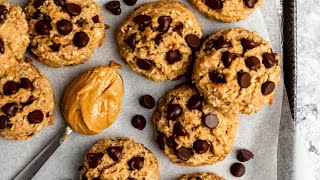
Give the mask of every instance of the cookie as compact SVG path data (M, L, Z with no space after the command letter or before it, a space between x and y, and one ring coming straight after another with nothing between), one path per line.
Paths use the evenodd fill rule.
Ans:
M187 72L187 69L192 59L191 56L193 50L200 46L200 39L202 35L201 28L199 23L193 14L184 4L174 1L168 0L170 1L158 1L145 4L134 10L132 14L128 18L122 25L118 33L118 43L121 56L131 69L136 72L143 75L149 79L155 81L173 80L178 79Z
M203 172L201 173L187 174L182 176L182 177L179 178L179 180L225 180L225 178L221 177L214 173L208 172Z
M159 168L157 160L150 150L144 147L144 145L136 142L131 139L127 138L106 138L93 146L89 151L87 155L84 160L84 165L80 167L80 179L83 180L106 179L119 179L130 180L139 179L158 180L160 175Z
M0 79L0 136L6 139L13 140L24 140L30 138L47 125L51 125L53 123L54 103L53 91L49 81L37 68L33 66L31 62L18 59L18 65L10 68Z
M112 62L110 66L98 66L87 71L76 78L68 87L65 92L63 97L62 108L65 119L72 129L82 134L92 135L100 132L111 125L115 120L120 110L124 91L123 82L120 76L116 70L121 67L120 65Z
M250 32L241 28L232 28L234 29L223 30L211 35L203 44L197 55L196 61L194 67L193 78L197 87L203 96L207 99L209 103L216 107L233 110L245 114L251 114L256 112L262 108L266 103L272 104L276 88L280 81L281 70L279 66L280 62L280 58L278 54L273 53L268 42L263 39L255 32Z
M29 43L28 25L25 19L25 15L21 8L18 5L1 0L0 3L0 62L1 66L0 71L0 78L4 73L4 72L12 66L17 64L16 58L21 58L25 51Z
M97 4L92 0L31 0L26 9L27 19L29 23L29 31L31 42L29 47L32 53L34 53L38 60L49 66L58 67L81 64L90 59L96 48L101 45L105 35L105 28L100 10Z
M238 114L233 112L229 113L222 109L214 108L205 101L200 95L195 88L185 85L169 92L159 100L157 109L153 117L153 121L155 128L156 140L161 150L170 158L172 162L182 165L189 166L193 166L210 165L223 160L231 150L236 133L238 122Z
M233 22L240 21L244 19L250 15L254 10L264 3L264 0L189 0L198 10L209 18L224 22Z

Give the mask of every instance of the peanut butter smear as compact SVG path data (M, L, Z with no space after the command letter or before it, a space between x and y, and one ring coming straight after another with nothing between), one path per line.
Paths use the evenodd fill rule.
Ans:
M82 74L73 81L68 87L65 92L62 105L64 117L71 128L79 133L89 135L96 134L108 127L114 122L120 110L122 102L123 92L124 94L123 82L120 75L115 70L121 68L121 65L111 62L110 66L98 66Z

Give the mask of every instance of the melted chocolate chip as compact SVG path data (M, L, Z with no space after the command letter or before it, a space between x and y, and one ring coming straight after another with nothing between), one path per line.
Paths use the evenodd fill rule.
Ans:
M182 32L184 27L182 23L181 22L179 23L173 28L173 32L177 32L180 36L182 36Z
M162 39L162 35L160 34L158 34L155 38L155 44L158 45L163 41Z
M232 45L230 42L226 41L225 40L223 36L221 36L216 40L212 40L214 39L209 40L206 44L206 49L205 47L204 51L211 51L214 47L217 50L224 48L228 48L233 46Z
M273 54L268 53L264 53L263 56L263 60L262 62L266 68L270 68L274 66L276 64L276 60Z
M36 10L38 7L42 6L45 0L34 0L33 5Z
M195 153L201 154L206 153L209 148L209 143L205 140L196 140L193 144L193 149L197 152Z
M185 38L186 41L189 47L193 50L197 49L199 47L201 43L201 39L196 35L192 34L188 34Z
M81 48L85 47L89 42L90 39L88 35L86 35L88 34L82 31L79 31L81 32L77 32L74 36L73 41L73 43L76 47Z
M18 85L19 84L13 81L8 81L8 83L7 81L3 87L3 91L5 95L11 95L17 93L18 89L19 89Z
M251 77L249 73L245 72L238 72L237 74L237 78L239 86L242 88L248 88L250 86L251 82Z
M58 32L62 35L66 35L70 34L73 28L73 27L72 23L69 20L63 19L61 20L56 23L57 29Z
M209 115L205 115L202 119L203 125L204 123L207 127L212 129L218 126L219 122L219 120L217 116L213 114L207 114Z
M165 138L164 134L163 134L160 132L158 132L158 134L156 138L156 142L157 142L159 147L161 150L165 150L165 146L164 139Z
M275 89L275 83L271 81L266 81L266 82L262 84L261 89L262 94L266 96L272 93Z
M158 18L158 25L159 23L158 30L161 32L167 32L170 27L170 26L172 22L172 18L169 16L162 16Z
M145 70L150 70L152 68L153 62L149 60L143 59L137 59L137 65L140 69Z
M22 88L27 89L25 90L31 91L35 88L34 87L31 81L27 78L21 78L19 83L19 87Z
M3 23L6 19L7 14L8 10L6 7L7 6L1 5L0 6L0 23Z
M224 75L215 70L211 71L210 71L209 75L210 79L213 83L226 83L226 80Z
M43 111L37 110L34 111L29 113L28 116L28 120L30 124L37 124L42 122L44 117L44 116L42 112Z
M181 116L183 110L181 106L178 104L169 104L167 110L168 119L171 120L175 120L180 116Z
M52 51L57 52L59 51L61 45L58 43L53 43L53 44L49 46Z
M80 14L82 10L80 6L74 3L68 3L66 6L66 10L69 15L72 16L76 16Z
M256 46L257 48L257 44L253 41L248 39L241 39L241 45L243 46L244 50L244 51L255 48Z
M85 19L81 18L77 20L76 23L77 25L82 27L83 26L88 24L88 23Z
M202 105L203 97L198 94L194 95L188 100L188 101L187 105L188 109L192 110L193 109L201 109L202 107Z
M145 117L144 117L141 115L135 115L132 119L132 121L131 122L134 127L140 130L143 130L144 129L146 125L146 121Z
M97 15L93 17L92 16L92 20L94 23L98 23L99 21L99 16Z
M155 99L150 95L146 94L146 95L141 96L139 101L141 106L146 107L144 108L150 109L154 108L155 104Z
M257 57L253 56L251 56L245 59L245 63L248 68L252 70L256 70L259 69L260 65L260 61Z
M0 38L0 53L3 54L5 53L5 44L2 38Z
M231 65L232 61L237 58L237 55L234 53L230 53L229 51L225 51L227 52L222 53L222 58L221 56L224 66L227 68Z
M187 130L186 130L180 122L176 122L178 123L175 123L173 130L173 137L176 137L174 138L181 136L187 136L188 134Z
M132 170L138 170L142 168L144 164L144 158L142 157L134 157L128 161L128 165L131 171Z
M166 54L166 61L169 62L167 63L171 65L182 60L183 57L179 50L169 50Z
M223 5L223 4L222 0L205 0L205 4L210 8L215 10L222 9Z
M51 21L45 20L38 20L40 21L36 22L35 27L35 31L40 35L49 35L51 30L52 30Z
M112 146L114 147L109 147L107 148L107 152L110 158L114 161L118 161L121 155L122 155L123 147L119 146Z
M177 145L177 142L176 144L175 140L173 136L169 136L171 137L166 138L166 143L169 148L175 150L175 149Z
M2 129L6 128L9 121L9 118L7 116L3 115L1 115L0 118L0 129Z
M34 96L30 96L27 101L19 103L22 105L23 106L24 106L32 104L36 99Z
M120 2L118 1L111 1L109 2L105 5L106 9L110 11L112 14L116 15L120 15L121 13Z
M66 4L66 0L54 0L54 3L58 6L64 7Z
M151 22L152 18L150 16L146 15L139 15L137 16L132 20L139 25L139 28L142 32L145 28L145 27L149 26L149 25Z
M191 148L187 148L182 146L182 147L177 150L176 152L178 157L182 160L186 161L190 159L194 154L194 153Z
M132 50L135 50L136 38L136 34L134 34L130 35L127 39L126 37L125 42Z
M7 115L7 116L11 117L15 116L16 112L18 111L18 107L17 103L9 103L5 104L2 108L1 106L1 111Z
M103 154L101 153L89 153L87 156L88 163L90 168L94 168L98 166L100 164L101 160L101 159L103 156Z

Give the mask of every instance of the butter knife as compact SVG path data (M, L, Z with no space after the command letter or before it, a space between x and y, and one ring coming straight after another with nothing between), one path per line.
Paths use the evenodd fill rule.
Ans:
M68 126L67 125L64 132L60 134L49 143L33 160L12 180L31 180L39 170L62 143L63 143L72 132L73 130Z

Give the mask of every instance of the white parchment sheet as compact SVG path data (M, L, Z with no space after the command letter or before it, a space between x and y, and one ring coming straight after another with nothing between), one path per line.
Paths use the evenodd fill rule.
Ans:
M116 34L121 23L132 10L148 0L139 0L135 6L130 7L121 2L122 13L118 16L113 15L104 8L105 3L110 0L97 0L98 3L103 13L105 23L109 25L110 29L106 31L107 35L102 47L96 50L92 59L85 64L73 67L58 68L50 68L34 60L34 64L49 78L54 88L56 108L54 125L45 128L38 134L34 137L26 141L17 142L0 139L0 180L11 179L25 167L58 133L62 131L66 125L61 113L60 106L60 102L62 94L66 86L76 77L81 73L93 67L100 65L109 65L111 59L123 65L123 69L119 71L124 81L124 86L125 90L121 112L113 125L98 135L88 136L72 133L64 143L51 157L34 178L37 180L55 180L78 179L78 167L82 164L82 160L89 148L98 141L106 137L129 137L143 144L154 153L160 163L161 179L166 180L176 179L184 173L189 173L207 171L215 172L229 179L272 180L277 179L277 155L278 133L281 111L283 86L282 84L278 87L274 102L272 106L266 106L256 114L248 116L244 115L240 115L240 120L237 134L233 150L224 161L211 166L191 167L186 167L174 164L162 153L154 140L153 130L151 121L147 122L146 128L142 131L133 128L131 124L131 119L134 115L139 114L143 115L150 121L154 109L148 110L140 106L138 100L141 95L146 94L150 94L157 100L166 92L182 82L172 82L168 81L159 83L151 81L130 70L122 60L120 59L116 42ZM213 33L221 29L239 26L251 30L255 30L264 38L268 40L275 38L270 38L264 19L267 14L262 13L261 9L257 9L250 17L243 21L238 23L225 24L214 21L208 19L191 6L187 0L182 0L195 14L203 28L203 34L206 35ZM255 159L244 163L246 167L246 174L241 178L233 178L228 169L232 163L237 162L236 157L236 150L240 148L246 148L252 150ZM15 2L24 7L28 2L25 0L8 0L11 2ZM274 5L274 3L268 3L263 5L265 10L275 11L275 7L264 7ZM273 42L273 48L278 51L281 45L277 42ZM272 35L276 34L270 28L269 23L268 28Z

